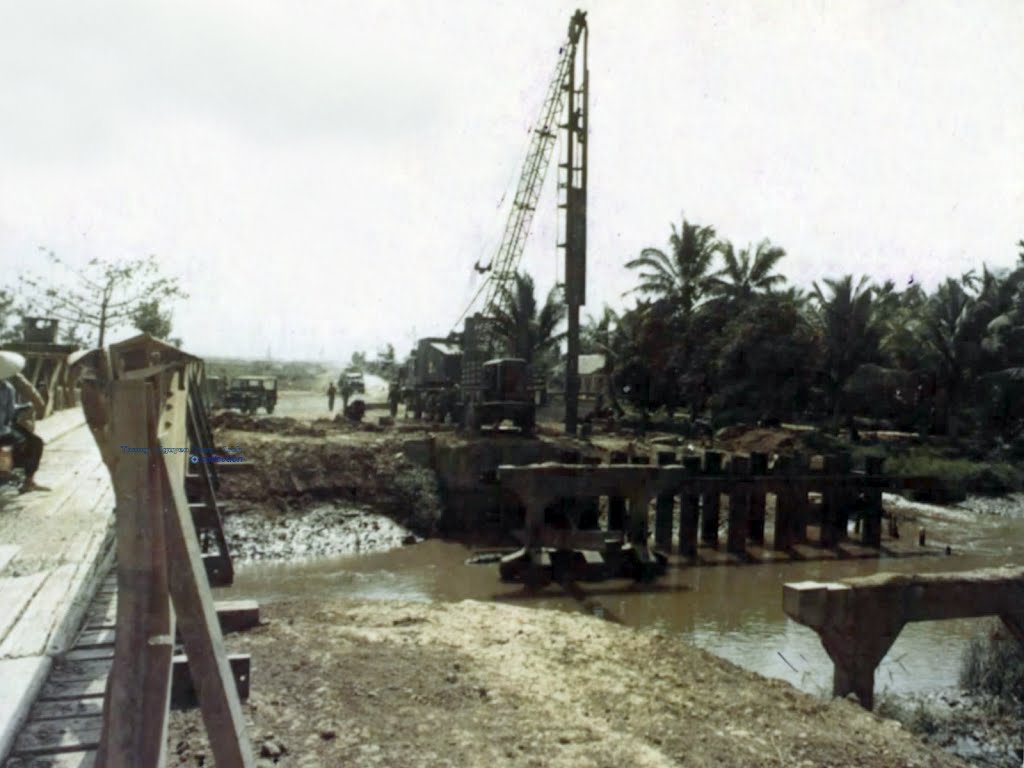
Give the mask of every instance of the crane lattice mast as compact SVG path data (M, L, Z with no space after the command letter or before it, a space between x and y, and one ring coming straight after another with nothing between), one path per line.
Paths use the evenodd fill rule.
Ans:
M462 387L466 396L480 388L480 365L492 354L495 340L491 321L500 305L507 287L514 281L530 230L559 130L565 130L567 157L561 166L567 173L559 180L560 208L565 210L564 241L558 245L566 250L566 298L569 322L568 338L569 356L566 379L566 426L568 431L576 432L576 404L579 387L577 368L580 305L584 302L585 249L587 94L586 42L587 38L586 14L578 10L571 19L567 39L559 51L559 58L530 141L500 245L489 265L482 270L490 273L464 314L465 319ZM479 314L469 316L480 295L484 297ZM582 46L583 57L576 56ZM564 113L564 122L558 122Z

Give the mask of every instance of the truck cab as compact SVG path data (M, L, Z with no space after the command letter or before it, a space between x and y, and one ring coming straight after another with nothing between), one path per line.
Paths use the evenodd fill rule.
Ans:
M481 388L478 397L467 404L467 426L474 432L486 426L497 430L505 420L509 420L524 434L531 434L535 427L535 407L531 376L527 362L520 358L497 358L485 362L481 367Z
M246 376L232 379L227 393L225 397L225 408L237 408L243 413L255 413L261 407L265 409L268 414L272 414L277 402L277 378L270 376Z

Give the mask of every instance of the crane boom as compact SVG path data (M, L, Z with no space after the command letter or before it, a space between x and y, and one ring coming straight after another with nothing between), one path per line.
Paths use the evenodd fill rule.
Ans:
M488 266L477 270L489 273L485 282L463 315L467 316L480 295L484 297L480 311L485 316L492 316L494 308L499 304L504 287L515 278L527 240L557 138L558 120L565 103L567 86L574 63L581 32L585 25L584 14L578 12L572 19L567 40L559 50L559 57L537 120L531 131L531 138L499 247ZM480 341L490 341L485 324L481 324L478 332Z

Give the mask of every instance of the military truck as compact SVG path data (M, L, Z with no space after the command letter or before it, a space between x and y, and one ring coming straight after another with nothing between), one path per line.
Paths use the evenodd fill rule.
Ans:
M244 413L255 413L260 408L264 408L268 414L272 414L277 402L277 378L270 376L245 376L232 379L224 400L224 407L230 409L237 409Z
M457 421L460 415L459 409L462 350L457 337L451 336L446 338L436 337L421 338L406 370L402 390L402 399L406 405L407 413L411 412L414 418L419 419L425 416L429 419L442 422L448 419Z
M348 385L350 393L355 394L365 394L365 381L363 372L355 369L349 369L342 373L339 379L338 388L344 390L346 382Z
M464 419L466 427L473 432L479 432L484 426L497 430L505 420L509 420L524 434L532 434L535 428L535 396L528 365L523 358L496 358L482 364L482 385L475 397L466 398Z
M435 421L449 420L475 432L485 427L496 428L506 421L510 421L524 433L531 433L535 426L535 385L528 365L524 359L512 357L495 357L487 353L491 347L481 332L486 321L478 315L466 319L464 332L443 338L431 337L420 339L408 363L399 370L398 387L407 412L417 419L425 417Z

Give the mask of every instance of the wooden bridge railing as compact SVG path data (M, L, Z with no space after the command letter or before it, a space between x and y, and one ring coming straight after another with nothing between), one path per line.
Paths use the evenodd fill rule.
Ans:
M201 360L144 335L103 350L96 350L82 359L82 399L87 421L112 476L116 505L118 600L114 660L105 695L102 735L96 765L100 768L158 768L164 765L172 664L176 634L180 634L217 767L236 768L255 765L238 696L224 645L185 488L191 448L210 437L203 433L193 388L201 372Z

